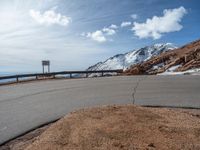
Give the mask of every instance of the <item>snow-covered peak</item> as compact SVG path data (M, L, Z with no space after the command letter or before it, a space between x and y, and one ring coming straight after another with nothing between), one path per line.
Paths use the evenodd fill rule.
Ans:
M132 65L139 63L140 63L149 59L153 56L159 55L160 53L171 50L177 48L170 43L165 43L167 44L156 44L149 46L144 47L139 49L133 50L124 54L119 54L112 57L111 57L105 61L104 62L100 62L88 68L87 70L103 70L120 69L124 69L128 68Z

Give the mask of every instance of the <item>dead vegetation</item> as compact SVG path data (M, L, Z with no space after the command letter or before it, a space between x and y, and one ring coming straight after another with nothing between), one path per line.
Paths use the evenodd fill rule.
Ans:
M84 109L71 113L51 126L32 143L25 150L59 150L63 149L70 150L115 150L122 149L126 150L143 149L186 149L184 150L192 149L196 150L200 149L200 125L199 111L196 113L190 111L161 108L148 108L130 105L124 106L112 106Z

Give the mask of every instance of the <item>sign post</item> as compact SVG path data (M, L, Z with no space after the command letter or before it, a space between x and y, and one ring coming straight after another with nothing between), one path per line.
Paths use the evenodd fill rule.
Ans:
M42 61L42 65L43 75L45 72L45 66L49 67L48 68L47 72L48 71L47 73L50 73L50 61L48 60L44 60Z

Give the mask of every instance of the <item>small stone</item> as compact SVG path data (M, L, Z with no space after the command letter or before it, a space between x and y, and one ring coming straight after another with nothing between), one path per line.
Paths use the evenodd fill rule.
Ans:
M154 143L151 143L147 146L152 147L154 147L155 149L155 147Z

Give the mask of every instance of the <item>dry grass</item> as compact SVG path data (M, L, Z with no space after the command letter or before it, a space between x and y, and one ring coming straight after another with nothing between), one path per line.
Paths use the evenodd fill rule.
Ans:
M145 108L128 105L126 106L112 106L84 109L71 113L48 128L43 134L38 137L36 141L28 146L25 150L59 150L63 149L70 150L93 150L91 149L100 150L115 150L122 149L126 150L143 149L171 149L193 149L200 150L200 120L199 115L194 115L190 113L182 111L162 108Z

